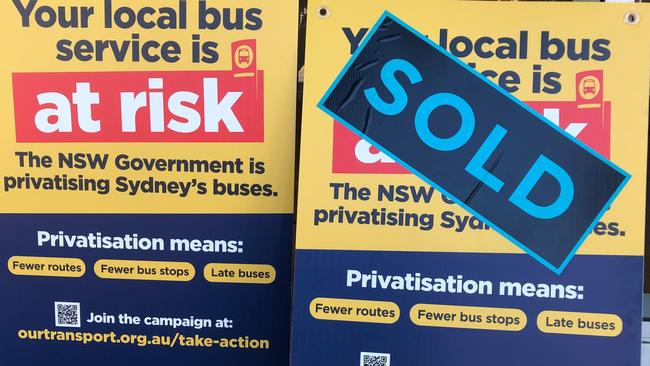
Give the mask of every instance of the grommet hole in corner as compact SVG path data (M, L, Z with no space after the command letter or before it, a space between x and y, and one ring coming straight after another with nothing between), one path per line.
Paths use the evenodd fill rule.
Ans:
M632 25L637 24L639 23L640 19L640 17L638 13L634 11L630 11L626 13L625 12L624 19L625 23Z
M324 19L329 17L331 13L331 12L330 8L324 5L320 6L319 6L316 11L319 17Z

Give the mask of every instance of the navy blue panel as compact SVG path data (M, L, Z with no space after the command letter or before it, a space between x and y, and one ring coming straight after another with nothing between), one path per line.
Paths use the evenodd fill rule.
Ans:
M628 178L627 174L543 118L430 41L409 28L391 15L384 15L365 40L323 99L320 106L334 118L400 162L409 170L453 197L456 202L488 223L538 260L556 272L561 272L598 219L607 209ZM414 120L418 109L424 100L437 93L451 93L461 97L469 104L475 115L475 129L465 144L452 151L438 151L425 144L416 131ZM536 218L508 200L541 154L566 171L572 180L575 192L570 206L557 217ZM508 131L482 167L504 183L498 192L465 170L467 165L497 124ZM461 125L458 111L447 105L433 110L428 120L428 129L436 136L446 138L456 135ZM542 207L553 203L561 190L558 182L548 174L544 174L527 197ZM387 87L380 75L385 65L393 59L401 59L413 65L421 75L422 81L410 80L404 72L393 72L400 87ZM402 87L409 102L394 116L382 114L370 103L365 93L373 88L382 100L390 104L400 99L394 92Z
M560 277L539 266L531 266L532 259L525 255L513 254L430 253L298 250L296 256L296 283L294 302L292 344L292 366L358 365L360 352L391 353L391 365L426 366L438 365L457 366L495 365L502 366L575 366L579 365L602 366L638 366L640 362L642 256L577 256ZM346 270L356 270L367 274L376 269L380 274L403 276L407 273L421 273L422 277L442 277L462 275L465 280L510 281L584 286L583 299L555 299L387 290L346 286ZM529 318L526 327L519 332L423 327L414 325L409 318L409 310L416 304L440 304L521 309ZM317 320L309 314L309 303L317 297L374 300L395 302L400 308L401 318L393 325ZM623 332L615 338L590 336L546 334L537 329L536 317L543 310L607 313L618 315L623 321Z
M26 215L0 215L0 256L4 263L0 272L0 286L2 290L0 334L0 365L17 365L32 366L55 365L85 366L92 365L287 365L289 348L290 267L292 233L292 214L225 215L115 215L111 214L65 215ZM98 249L77 249L37 247L36 230L63 231L69 234L85 234L99 231L105 236L119 236L135 233L142 237L214 239L235 239L245 241L244 252L240 254L125 251ZM270 340L270 350L183 347L145 346L97 343L83 344L73 342L21 340L17 335L19 330L58 330L143 335L175 335L176 331L187 336L197 335L219 339L244 336ZM81 302L81 316L84 321L91 312L98 313L145 315L174 317L229 318L235 320L233 329L203 329L83 323L81 328L56 328L54 322L54 301ZM99 259L122 259L191 262L196 269L196 277L190 282L129 281L99 279L93 272L93 263ZM11 256L34 256L75 257L83 259L87 267L86 275L79 279L15 276L9 272L6 263ZM271 264L277 269L277 277L273 285L216 284L207 282L203 277L203 267L210 262Z

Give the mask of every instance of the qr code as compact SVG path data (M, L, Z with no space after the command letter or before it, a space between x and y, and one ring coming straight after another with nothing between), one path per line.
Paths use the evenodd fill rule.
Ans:
M80 312L80 303L70 302L55 302L55 325L58 327L81 327Z
M383 353L379 353L361 352L360 366L390 366L390 354Z

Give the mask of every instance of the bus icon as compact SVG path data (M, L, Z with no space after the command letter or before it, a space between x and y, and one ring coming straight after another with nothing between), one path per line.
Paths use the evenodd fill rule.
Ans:
M250 53L249 49L245 48L240 48L238 52L238 63L241 64L249 64L250 62Z
M600 96L601 88L602 88L601 81L599 78L592 74L587 74L578 79L577 90L578 94L582 99L590 101ZM576 75L577 77L580 75Z
M234 62L237 67L241 69L247 69L253 64L255 55L253 50L250 46L246 45L240 45L236 50L234 54Z
M595 80L591 79L586 79L583 84L583 94L587 95L588 94L594 95L597 94L596 88L597 88Z

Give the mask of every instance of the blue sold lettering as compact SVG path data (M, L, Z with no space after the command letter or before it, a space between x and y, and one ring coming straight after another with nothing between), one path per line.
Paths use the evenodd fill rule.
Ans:
M562 214L570 205L574 196L574 186L571 178L566 171L554 162L542 154L537 160L515 190L509 199L513 203L532 216L542 219L552 219ZM544 173L552 175L558 182L560 186L560 193L554 202L546 206L542 206L530 201L527 197Z
M504 185L503 181L494 176L491 172L487 171L483 166L487 161L492 153L506 134L507 130L500 125L497 124L477 151L466 167L465 170L476 178L482 181L494 191L499 192Z
M421 140L427 145L432 148L441 151L452 151L457 149L465 144L470 139L475 127L475 117L472 108L463 98L451 93L437 93L424 100L417 109L415 117L415 125L416 131ZM429 129L429 118L431 113L437 108L446 105L451 106L459 112L461 119L460 128L456 134L448 138L441 138L434 135Z
M391 93L394 99L392 103L386 102L380 97L374 87L364 90L364 95L373 107L383 114L393 116L401 113L408 103L408 96L404 88L400 85L395 76L398 71L404 73L413 85L422 81L422 77L417 68L407 61L400 59L392 59L385 64L382 69L380 74L382 82L386 85L386 87Z
M440 151L453 151L465 145L472 136L475 128L475 116L472 108L464 98L452 93L436 93L425 99L417 109L414 120L415 129L422 142L431 148ZM533 165L511 195L509 201L531 216L541 219L553 219L565 212L571 204L574 196L574 184L569 174L560 166L542 154ZM407 61L395 58L387 62L381 70L381 81L393 97L393 102L386 102L378 94L374 87L364 90L364 95L371 106L384 115L396 116L406 108L409 99L407 91L397 80L395 76L396 72L403 72L412 85L422 81L422 76L415 66ZM505 183L483 167L507 133L507 129L497 124L465 167L465 171L496 192L500 192ZM437 137L429 128L429 118L432 112L443 105L454 108L460 114L460 127L453 136L446 138ZM545 173L550 175L559 183L560 191L554 202L547 205L541 205L531 201L528 196Z

